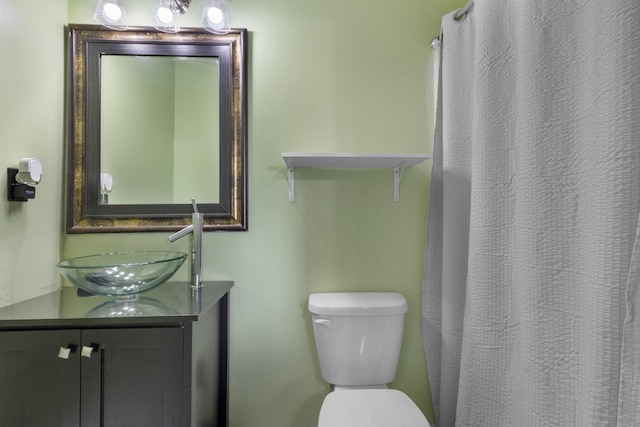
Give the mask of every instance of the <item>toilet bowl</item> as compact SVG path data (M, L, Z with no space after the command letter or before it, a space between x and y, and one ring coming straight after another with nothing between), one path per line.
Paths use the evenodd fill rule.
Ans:
M414 402L400 391L387 388L387 384L395 378L400 351L407 303L401 294L393 292L359 292L355 293L323 293L310 295L308 308L311 313L318 357L323 378L333 386L334 390L325 397L319 414L318 427L429 427L429 423Z
M391 389L364 389L362 390L353 390L335 391L328 394L324 400L319 415L318 427L429 427L429 424L423 414L410 398L400 391Z

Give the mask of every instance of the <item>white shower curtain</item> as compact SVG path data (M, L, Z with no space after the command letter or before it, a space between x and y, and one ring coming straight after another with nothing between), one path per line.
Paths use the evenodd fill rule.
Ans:
M640 426L640 0L478 0L466 20L455 23L453 14L443 17L441 72L423 293L423 337L429 377L438 426L538 427Z

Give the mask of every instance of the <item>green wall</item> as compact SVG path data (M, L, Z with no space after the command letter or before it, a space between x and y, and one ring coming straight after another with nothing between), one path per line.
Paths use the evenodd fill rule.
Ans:
M236 281L231 294L230 426L235 427L308 427L316 425L318 409L329 388L320 376L306 304L309 292L397 290L407 296L409 307L398 376L392 386L405 392L432 418L420 332L420 305L430 166L430 161L403 173L400 202L393 202L392 171L350 171L296 170L296 201L288 202L286 170L280 154L284 151L340 152L431 152L432 110L427 76L431 41L439 32L441 15L461 6L464 0L400 0L394 3L365 0L289 1L235 0L229 2L232 26L249 29L249 231L245 233L206 233L204 240L204 280L229 279ZM0 304L46 292L61 282L53 267L58 258L122 249L188 249L188 238L169 244L166 233L65 235L62 228L64 88L63 23L92 23L94 0L0 0L0 53L4 59L0 72L4 95L0 101L0 145L6 166L14 166L22 156L39 156L44 162L45 174L36 199L20 206L3 200L0 218ZM122 0L132 25L147 25L151 0ZM191 10L184 16L183 26L198 26L203 0L193 0ZM186 265L175 278L187 280Z
M61 283L55 266L58 260L62 225L63 176L62 167L64 140L64 26L67 21L67 0L0 0L0 160L0 167L0 306L37 296L56 289ZM6 192L7 181L6 167L17 167L20 159L26 157L37 157L43 162L43 177L36 189L36 198L27 202L8 202Z

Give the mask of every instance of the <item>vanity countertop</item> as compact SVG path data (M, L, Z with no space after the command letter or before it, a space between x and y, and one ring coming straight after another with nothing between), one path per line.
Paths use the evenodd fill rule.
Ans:
M180 323L197 321L201 313L207 312L226 296L233 285L233 281L209 281L204 283L199 295L193 295L189 282L170 282L139 295L137 299L125 302L118 301L113 298L101 296L78 296L76 287L63 287L54 292L31 299L0 308L0 330L49 329L73 328L129 327L173 326Z

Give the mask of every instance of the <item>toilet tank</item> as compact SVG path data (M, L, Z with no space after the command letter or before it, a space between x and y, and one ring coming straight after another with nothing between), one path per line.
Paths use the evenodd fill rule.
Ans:
M328 383L343 387L372 387L385 385L395 379L402 339L405 314L407 310L407 300L399 293L385 292L358 292L354 293L324 293L310 294L308 308L312 315L313 327L322 376Z

